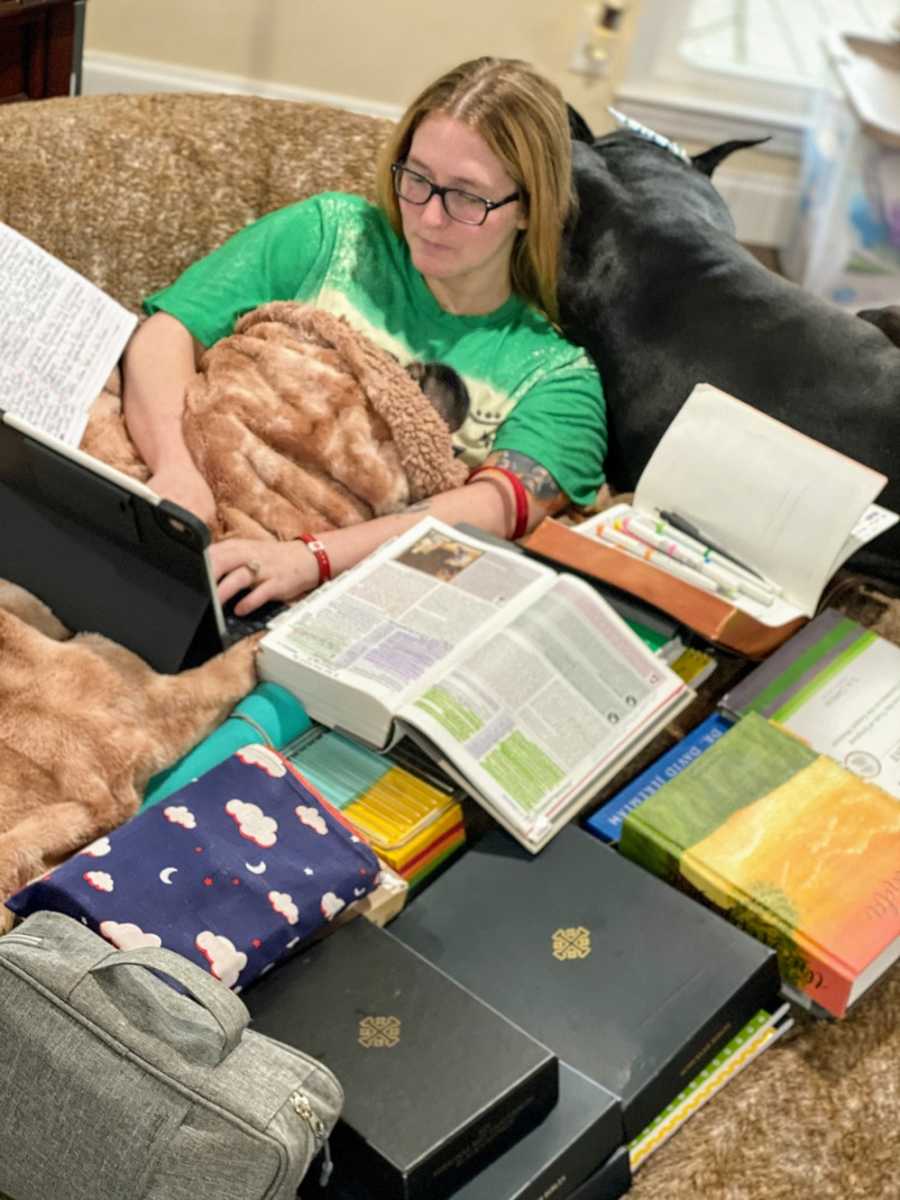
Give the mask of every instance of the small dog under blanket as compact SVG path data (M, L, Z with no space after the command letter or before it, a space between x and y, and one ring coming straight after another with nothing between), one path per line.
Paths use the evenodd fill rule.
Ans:
M292 301L275 301L246 314L236 324L234 333L214 344L202 355L199 372L187 387L183 429L192 457L210 486L218 506L213 538L231 535L290 539L302 532L321 532L400 510L412 502L463 484L468 468L454 457L450 431L456 412L446 421L431 398L441 382L432 380L434 363L409 371L339 316ZM95 406L81 445L84 450L130 474L148 478L125 429L117 394L107 389Z
M22 588L0 581L0 909L0 933L10 926L12 915L1 902L54 863L122 823L138 809L143 788L154 773L174 761L219 725L236 702L255 686L254 652L258 638L246 638L200 667L177 675L158 675L136 655L104 637L92 633L71 636L46 607Z

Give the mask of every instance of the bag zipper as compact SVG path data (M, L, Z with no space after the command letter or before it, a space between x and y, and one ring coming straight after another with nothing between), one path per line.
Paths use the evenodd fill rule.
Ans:
M333 1163L330 1152L330 1148L325 1125L314 1109L307 1095L298 1089L291 1093L289 1099L294 1110L307 1124L312 1132L315 1144L322 1147L324 1157L319 1179L319 1187L326 1187L333 1171Z

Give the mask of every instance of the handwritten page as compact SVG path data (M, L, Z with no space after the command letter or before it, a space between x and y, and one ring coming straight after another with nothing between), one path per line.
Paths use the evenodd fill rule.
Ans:
M120 356L138 319L89 281L7 225L0 223L0 406L68 444L77 445L83 433L92 404Z

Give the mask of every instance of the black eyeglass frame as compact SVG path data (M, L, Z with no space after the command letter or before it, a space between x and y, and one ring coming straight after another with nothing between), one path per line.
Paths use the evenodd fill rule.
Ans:
M399 161L391 165L395 193L402 201L422 207L429 203L434 195L438 195L445 213L450 219L462 224L477 227L483 225L492 211L520 199L521 193L517 191L498 201L493 201L460 188L436 185L420 173L415 171ZM454 193L479 202L484 205L484 214L479 221L467 221L454 216L449 210L446 200L447 193ZM428 185L431 190L423 200L417 201L402 195L399 190L404 172Z

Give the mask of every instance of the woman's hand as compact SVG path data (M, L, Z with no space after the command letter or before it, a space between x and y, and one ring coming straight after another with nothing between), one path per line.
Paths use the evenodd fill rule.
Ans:
M245 616L269 600L292 601L316 587L319 580L318 563L309 548L301 541L284 542L244 539L227 539L211 546L209 552L213 575L217 582L220 601L224 604L237 593L249 589L248 594L233 608L236 615Z
M323 531L316 535L325 547L332 576L336 577L392 538L405 531L429 513L451 525L465 521L496 535L507 536L515 521L516 509L511 485L503 475L485 475L468 486L457 488L416 504L403 512L376 518L342 529ZM211 564L223 604L238 592L249 590L233 611L242 617L269 600L292 601L319 585L319 564L313 552L301 541L284 542L243 539L227 539L210 547ZM517 473L528 489L528 530L534 527L545 515L556 511L568 501L547 471L529 457L510 451L499 451L485 461Z

